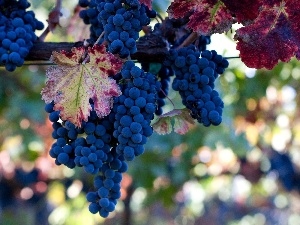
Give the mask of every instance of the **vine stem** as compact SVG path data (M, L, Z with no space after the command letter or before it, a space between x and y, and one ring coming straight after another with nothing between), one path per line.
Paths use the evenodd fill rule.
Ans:
M105 32L106 31L103 31L98 38L94 44L94 47L99 41L100 43L101 38L104 36Z
M230 57L223 57L226 59L237 59L241 57L238 56L234 56Z
M160 90L171 103L173 107L174 110L175 108L175 106L173 102L164 91L160 88Z
M70 51L73 47L81 47L85 44L81 41L79 42L35 42L29 53L25 59L25 61L48 61L51 56L53 51L57 51L58 52L62 50L66 51ZM130 57L134 60L136 60L148 62L160 62L164 60L166 55L168 54L168 50L166 46L151 46L150 48L148 42L144 42L144 44L137 45L137 50L139 50Z
M26 60L24 64L22 65L27 66L34 65L41 66L46 65L44 66L51 65L56 65L48 60L33 61L27 60ZM241 57L237 56L232 56L234 57L223 57L226 59L238 59ZM0 65L0 69L2 67L4 67L4 65ZM169 99L171 103L173 102ZM128 60L130 60L129 57Z
M47 36L50 31L49 26L47 26L47 27L43 32L38 39L38 41L43 42L44 41L46 36Z
M56 0L56 4L52 11L49 13L47 23L48 21L48 25L47 27L40 36L38 40L38 41L43 42L48 34L54 30L59 23L59 19L62 14L61 13L62 4L62 0Z
M187 46L191 44L196 41L199 36L196 32L192 32L182 43L182 44L177 47L177 49Z

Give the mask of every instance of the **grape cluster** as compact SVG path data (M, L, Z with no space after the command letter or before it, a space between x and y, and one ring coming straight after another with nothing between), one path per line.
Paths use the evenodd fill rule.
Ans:
M91 174L96 175L94 184L96 191L92 191L88 192L86 197L89 202L91 202L89 209L91 213L98 213L103 217L107 217L109 213L113 211L117 202L121 195L120 191L121 187L120 183L122 179L122 173L127 171L127 164L125 161L124 157L116 153L116 147L117 142L112 135L113 127L113 123L115 119L115 115L112 111L108 116L99 119L95 111L92 110L87 122L82 122L81 127L79 128L69 121L61 121L58 111L54 111L54 106L53 102L45 105L45 111L49 113L49 119L53 124L54 130L52 134L53 138L56 139L51 148L49 153L51 157L55 158L55 163L58 165L65 165L70 168L74 168L76 166L83 167L86 172Z
M113 111L115 114L114 130L113 135L118 141L118 145L116 148L117 153L123 156L126 160L130 161L144 152L144 145L146 142L148 137L152 135L153 131L152 127L150 125L151 120L154 118L154 114L156 110L156 98L157 92L160 88L160 82L157 81L154 75L150 73L146 73L131 61L127 61L122 68L121 75L124 82L120 85L122 90L122 95L116 98L114 102Z
M96 0L90 0L92 1L84 0L79 0L79 5L82 7L87 8L85 9L80 11L79 15L82 19L85 24L90 24L90 41L94 43L102 33L104 31L102 23L98 21L98 15L99 13L97 9L97 5ZM103 37L100 41L101 44L103 40Z
M108 49L111 53L115 54L119 54L120 58L126 58L137 51L136 45L136 41L139 37L139 33L142 29L142 27L149 24L150 20L147 14L151 16L151 11L147 10L147 8L144 4L140 4L139 0L97 0L98 5L97 8L99 12L98 19L102 24L105 33L104 37L108 44Z
M133 160L135 156L141 155L144 151L144 145L153 131L150 122L154 117L157 88L161 85L156 80L154 75L150 73L145 73L131 61L125 62L121 72L114 77L118 82L122 90L123 94L115 98L112 111L109 115L111 125L113 121L113 128L109 129L110 133L113 131L112 141L110 141L111 147L109 151L103 151L107 155L102 161L102 165L97 172L94 182L95 191L90 191L85 198L90 202L89 209L91 213L98 213L103 217L107 217L109 213L113 211L121 194L120 190L121 188L122 173L127 171L127 161ZM97 126L89 131L97 132ZM81 150L82 155L84 155L84 146Z
M35 19L35 15L33 11L25 11L31 4L25 0L0 0L0 61L0 65L4 65L7 71L14 71L17 66L22 66L24 62L24 59L28 54L33 45L33 42L36 41L37 37L34 32L36 30L40 30L44 28L43 23Z
M135 65L133 61L128 61L124 63L122 71L113 77L118 83L122 90L123 94L118 97L114 98L113 107L109 115L103 118L99 118L94 110L92 110L87 121L83 121L80 127L76 127L72 122L61 120L59 112L54 110L54 102L45 105L45 111L49 113L49 119L52 123L53 130L52 137L57 140L53 144L49 152L50 156L55 159L57 165L65 165L70 168L79 167L83 167L86 172L95 175L95 179L94 186L96 190L92 191L87 194L87 200L91 203L89 207L90 212L94 213L98 213L103 217L107 217L109 213L113 211L117 202L121 195L120 191L121 187L122 173L128 170L126 161L134 160L133 159L144 152L144 145L153 132L150 122L154 117L156 109L157 90L160 90L160 83L153 74L145 72ZM90 100L91 107L93 108L93 101Z
M228 61L214 51L205 50L200 53L193 44L190 46L176 50L171 50L168 59L165 63L168 66L172 66L176 76L172 84L172 88L180 93L182 99L182 103L189 109L191 110L191 116L204 126L219 125L222 120L222 113L224 105L218 93L214 88L215 87L214 83L216 78L228 67Z

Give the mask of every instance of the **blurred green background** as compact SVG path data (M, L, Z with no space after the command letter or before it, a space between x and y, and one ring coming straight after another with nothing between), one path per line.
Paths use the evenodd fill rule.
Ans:
M93 185L93 178L80 169L71 170L62 166L56 166L48 153L53 140L51 136L52 128L44 109L44 103L41 99L40 92L45 83L45 66L28 64L10 74L1 67L0 82L0 225L92 225L96 224L133 225L265 225L300 225L300 171L300 103L299 99L300 81L300 63L294 59L285 64L279 63L272 71L248 69L239 59L230 59L230 66L217 82L217 87L224 100L225 105L222 125L215 127L194 126L188 134L180 136L174 133L162 136L155 134L148 140L145 153L129 163L129 172L124 174L122 185L122 196L117 205L117 209L106 219L90 213L84 195ZM63 14L60 27L48 35L46 41L78 41L88 37L88 28L78 20L78 7L75 11L76 1L63 1ZM217 35L208 48L215 49L226 56L238 56L236 52L230 49L235 44L232 40L235 31L226 35ZM37 18L45 22L49 12L55 4L54 0L44 1L32 0L32 9L36 12ZM154 1L156 10L164 17L169 1ZM169 97L178 108L182 107L179 95L171 91ZM164 108L165 112L172 109L172 104L168 103ZM220 48L219 42L229 44Z

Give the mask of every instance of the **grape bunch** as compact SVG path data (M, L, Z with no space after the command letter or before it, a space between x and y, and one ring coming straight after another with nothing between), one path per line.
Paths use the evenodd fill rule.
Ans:
M109 213L113 211L117 202L121 195L120 189L121 187L122 173L128 170L126 161L130 161L144 152L144 145L147 141L147 138L152 135L153 130L150 124L153 119L156 108L157 91L160 89L160 83L153 74L145 72L135 65L134 61L128 61L124 63L122 71L113 77L118 83L122 91L122 95L114 98L113 107L109 115L103 118L99 118L93 108L93 101L90 100L92 110L87 121L83 121L80 127L76 127L72 122L61 120L59 111L55 111L54 102L45 105L45 110L49 115L49 119L52 123L53 130L52 137L56 140L53 144L49 152L50 156L55 159L56 165L64 165L70 168L79 167L83 167L86 172L95 176L95 180L94 185L95 191L90 191L87 195L87 199L90 203L89 209L91 213L98 213L103 217L107 217Z
M120 58L126 58L137 51L136 45L136 41L139 37L139 33L142 29L142 27L150 23L150 18L147 16L151 14L150 12L144 4L140 4L138 0L97 0L98 5L97 7L99 12L98 19L101 22L105 32L104 37L108 44L108 49L111 53L115 54L119 54Z
M172 66L176 77L173 81L172 88L176 91L178 91L182 99L182 103L191 111L191 116L204 126L219 125L222 120L222 113L224 105L222 100L216 90L214 90L215 85L214 83L216 79L228 66L228 61L225 59L215 51L210 51L206 50L199 52L194 45L190 45L190 46L182 48L178 50L171 49L168 58L165 62L165 66Z
M37 20L33 11L25 11L31 4L26 0L0 0L0 64L5 66L6 70L11 72L15 70L17 66L22 66L24 62L24 59L28 54L33 45L33 42L36 41L37 37L35 34L35 30L40 30L44 28L43 23Z
M95 175L94 188L95 186L96 191L91 191L87 193L86 197L89 202L91 202L89 209L91 213L98 213L103 217L107 217L109 213L113 211L117 202L121 195L120 191L121 187L120 183L122 179L122 173L127 171L127 164L125 161L124 157L117 153L116 152L116 148L117 142L112 135L113 129L113 123L115 120L115 115L112 111L108 116L100 119L97 115L95 111L91 111L90 115L87 122L83 121L80 128L77 127L72 123L68 121L63 121L60 119L59 112L53 109L54 104L53 102L45 105L45 111L49 113L49 120L53 122L52 126L54 130L52 135L56 142L54 142L49 152L50 156L55 159L55 163L58 165L64 165L72 169L76 166L83 167L86 172ZM90 102L93 107L92 100Z
M122 95L116 98L114 103L113 110L116 120L114 123L115 130L113 136L117 139L119 144L116 148L117 153L124 156L125 159L129 161L133 160L136 156L141 155L144 151L144 145L149 137L153 134L153 130L150 124L153 119L156 108L157 91L160 89L160 82L158 82L153 74L149 73L144 73L144 71L135 65L133 61L127 61L124 65L121 74L124 81L121 85Z
M85 24L91 24L90 29L90 38L91 42L95 42L104 31L104 37L101 38L100 43L104 40L108 42L108 50L114 54L118 54L122 58L126 58L137 51L136 45L136 41L139 37L139 33L142 29L142 27L148 25L150 22L150 18L154 18L156 15L156 10L149 10L149 8L137 0L90 0L92 1L84 0L79 0L79 5L87 9L80 11L80 16L83 20Z
M157 105L157 109L155 114L159 116L163 114L163 110L162 108L165 104L165 100L168 95L171 77L175 74L171 66L172 62L168 60L167 64L162 63L160 68L157 72L156 69L151 69L152 64L148 62L141 61L142 68L146 71L155 71L157 77L161 83L161 88L158 93ZM176 38L178 39L173 39L175 35L174 30L168 29L170 25L174 28L179 26L175 23L180 23L181 19L165 19L164 24L160 23L157 23L154 25L153 34L157 35L162 36L168 40L169 45L172 50L171 50L170 54L184 42L192 33L191 31L185 29L181 30L181 33L186 33L181 36ZM207 46L211 41L210 36L201 35L194 41L195 47L200 51L205 51ZM157 67L154 62L153 67ZM221 70L221 67L218 69ZM222 71L219 73L223 73Z

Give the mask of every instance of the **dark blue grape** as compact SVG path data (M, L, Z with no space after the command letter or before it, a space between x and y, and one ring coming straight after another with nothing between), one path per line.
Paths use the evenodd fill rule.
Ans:
M101 24L105 32L104 38L108 43L108 50L114 54L118 54L122 58L126 58L137 51L136 45L136 41L143 26L147 25L151 22L146 13L145 5L141 4L137 1L132 5L133 1L128 1L124 0L120 1L99 0L97 3L97 8L99 13L97 17L99 24ZM85 15L81 16L88 22Z
M195 46L191 45L192 46L185 47L178 50L172 50L172 54L176 56L169 55L167 64L172 66L176 77L173 81L172 88L177 91L178 91L182 99L182 103L191 111L191 116L204 126L219 125L222 120L222 109L224 106L223 102L214 89L214 82L220 73L223 73L228 64L224 60L222 56L218 55L216 51L203 50L201 53L196 50ZM199 58L200 54L202 58Z
M0 64L4 65L6 69L11 72L15 70L17 67L22 66L24 62L24 58L28 55L29 51L32 47L37 38L35 34L35 30L39 30L43 29L43 24L35 18L35 14L31 11L25 11L30 5L26 0L18 1L13 0L11 1L5 1L1 3L0 14L0 21L1 29L0 38L1 42L0 47L3 51L0 51Z

